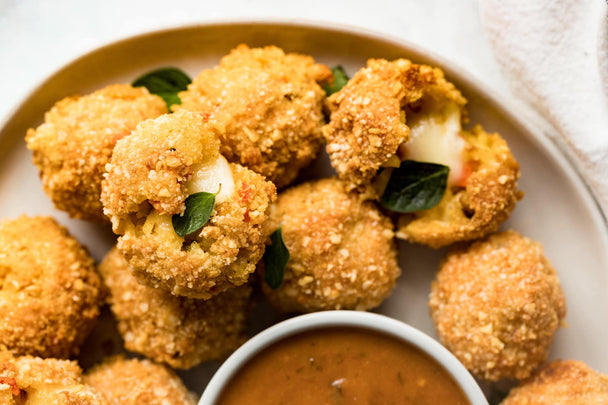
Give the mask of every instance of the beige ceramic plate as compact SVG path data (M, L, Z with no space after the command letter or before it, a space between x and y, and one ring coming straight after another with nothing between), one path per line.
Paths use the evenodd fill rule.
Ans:
M185 27L145 34L117 42L88 53L61 69L31 93L4 125L0 134L0 217L14 217L22 213L54 215L84 242L99 261L114 241L110 230L69 218L54 209L48 198L43 194L37 173L23 139L26 129L40 124L44 113L60 98L77 93L87 93L106 85L119 82L129 83L140 74L154 68L170 65L178 66L194 77L201 68L213 66L235 45L245 42L252 46L275 44L287 50L310 54L319 61L331 65L341 63L351 75L371 57L397 58L401 57L440 66L469 100L471 122L483 124L487 130L500 132L508 142L521 165L520 188L527 193L504 228L515 228L524 235L540 241L558 271L568 303L568 328L559 330L550 357L578 359L608 374L608 358L605 354L608 340L608 324L606 320L608 305L608 248L607 227L593 198L581 179L561 152L549 141L523 124L514 111L507 108L475 81L447 61L402 41L351 28L337 28L324 25L258 22L254 23L222 23ZM395 292L377 311L406 322L434 336L426 302L431 282L443 252L400 243L402 275ZM106 337L115 337L111 322L102 323L85 348L82 361L85 366L103 353L118 349L105 343ZM218 364L206 364L182 374L190 387L200 393ZM276 319L262 308L256 310L253 330L259 330ZM306 174L331 173L326 157L322 156Z

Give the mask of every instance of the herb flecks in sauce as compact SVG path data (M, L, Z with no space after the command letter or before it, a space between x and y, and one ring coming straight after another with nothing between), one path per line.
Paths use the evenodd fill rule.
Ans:
M287 403L291 405L325 404L336 405L416 403L420 405L449 404L460 405L469 404L464 394L445 369L420 350L397 339L380 333L354 328L329 328L299 334L278 342L258 354L238 372L226 386L218 405L248 404L253 405ZM272 380L272 389L259 382ZM337 356L342 356L343 362L336 362ZM363 359L359 353L366 353Z

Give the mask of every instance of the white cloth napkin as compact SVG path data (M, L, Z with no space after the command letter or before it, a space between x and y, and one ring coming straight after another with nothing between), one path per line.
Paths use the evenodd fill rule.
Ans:
M596 195L605 213L608 214L608 6L604 0L481 0L481 18L495 56L515 96L523 100L544 122L538 123L551 133L561 136L577 157L579 168Z

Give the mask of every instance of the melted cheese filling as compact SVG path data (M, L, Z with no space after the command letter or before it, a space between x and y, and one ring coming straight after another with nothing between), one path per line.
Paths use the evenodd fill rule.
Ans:
M408 112L406 124L410 127L411 133L410 140L405 144L406 158L413 160L441 164L449 167L450 171L448 179L448 185L453 185L459 182L463 175L465 170L463 158L466 143L460 135L461 129L461 115L458 106L453 103L448 103L431 111L423 107L420 113Z
M161 232L167 234L175 234L174 229L172 223L172 216L168 214L161 215L156 211L153 210L148 216L142 228L142 232L145 234L151 234L154 232L158 233Z
M215 162L199 164L192 167L194 172L192 177L186 184L187 190L189 195L199 192L218 193L215 198L217 204L224 202L231 199L235 190L235 184L229 164L221 154Z
M215 198L216 204L226 201L231 199L234 193L235 185L231 170L229 165L225 158L220 155L216 161L209 163L201 164L193 166L194 174L190 180L186 183L187 191L189 195L200 192L218 193ZM182 243L183 239L178 237L174 230L172 222L172 216L167 214L162 215L155 211L151 211L142 227L143 234L162 233L166 235L173 235L175 243Z

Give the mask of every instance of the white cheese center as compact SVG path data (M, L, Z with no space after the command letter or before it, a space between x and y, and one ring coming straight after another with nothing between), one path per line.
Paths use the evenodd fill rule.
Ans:
M215 198L216 203L221 203L231 199L234 193L235 185L230 166L224 157L220 155L215 162L209 162L193 166L193 176L186 184L187 190L189 195L199 192L218 193Z
M408 113L406 123L411 131L411 138L405 145L407 159L440 164L450 167L450 171L448 179L448 185L453 185L459 181L464 174L463 154L466 143L460 134L461 130L461 115L458 106L454 103L448 103L440 108L429 111L424 109L419 113Z

